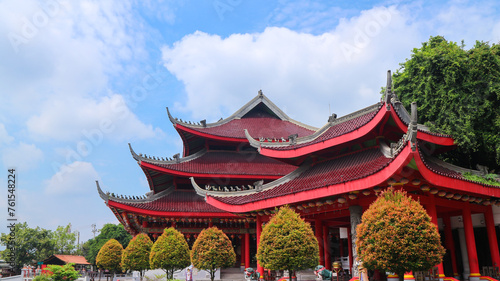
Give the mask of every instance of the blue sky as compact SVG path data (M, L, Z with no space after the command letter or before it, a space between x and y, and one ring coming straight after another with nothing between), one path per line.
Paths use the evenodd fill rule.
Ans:
M116 219L97 194L94 180L99 180L104 190L120 194L141 195L148 191L146 178L130 154L127 143L131 143L136 152L163 157L182 152L182 143L167 117L165 107L169 107L174 116L187 120L212 122L228 116L256 95L260 89L292 118L317 127L326 123L331 110L340 116L378 102L387 70L397 70L414 48L436 34L471 47L477 39L497 43L500 39L500 5L492 1L272 1L227 0L173 1L5 0L0 3L0 179L4 186L1 197L0 232L7 232L7 169L14 166L18 173L16 211L18 219L31 225L51 229L71 223L84 240L92 237L91 224L117 223Z

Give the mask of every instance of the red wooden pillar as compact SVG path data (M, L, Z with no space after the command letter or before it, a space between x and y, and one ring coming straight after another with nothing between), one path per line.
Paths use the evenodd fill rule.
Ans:
M451 225L451 220L449 215L445 215L444 217L443 215L444 232L446 248L447 248L450 254L452 265L453 273L454 277L458 279L458 269L457 265L455 248Z
M349 269L352 276L353 273L353 257L352 244L352 240L351 233L352 232L348 231L348 245L349 263Z
M491 257L492 261L492 265L496 267L500 266L500 258L498 245L496 232L494 222L493 212L491 206L488 206L486 212L484 213L485 221L488 237L490 248Z
M257 244L257 248L258 248L260 241L260 237L262 230L262 224L260 215L257 215L256 218L256 228ZM257 269L260 274L260 278L263 279L264 277L264 268L261 266L260 265L258 261L257 263Z
M428 213L431 218L432 222L435 226L438 231L439 231L438 226L438 221L436 207L432 195L431 196L431 203L426 205L426 208ZM439 275L440 280L443 280L444 276L445 278L444 271L444 270L442 262L437 265L438 269Z
M323 239L324 251L325 267L329 270L331 270L330 248L330 246L329 230L328 226L323 226Z
M470 208L469 204L464 204L462 210L463 223L464 227L464 231L468 255L469 265L470 270L469 281L478 281L480 276L479 266L478 261L474 233L471 214Z
M319 250L319 264L321 265L325 265L324 253L323 240L323 230L322 221L318 219L316 219L315 222L315 232L316 238L318 242Z
M212 219L209 219L208 227L212 227L213 225Z
M251 267L250 266L250 242L249 225L248 223L249 222L245 223L246 232L244 236L245 238L245 268Z
M246 257L245 251L246 245L245 247L245 242L244 235L240 235L240 266L244 268L245 266L245 255Z

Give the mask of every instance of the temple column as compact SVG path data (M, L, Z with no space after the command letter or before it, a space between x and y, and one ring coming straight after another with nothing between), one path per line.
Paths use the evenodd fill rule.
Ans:
M455 247L454 242L451 225L451 220L449 215L445 215L444 217L443 215L444 232L444 236L445 242L446 247L449 252L451 260L454 278L459 279L458 269L457 264Z
M249 225L247 221L245 224L246 232L244 236L245 238L245 268L249 268L250 266L250 240Z
M338 239L339 243L339 255L340 257L344 257L344 246L343 248L344 243L344 239L341 239L340 236L340 234Z
M329 229L328 227L329 226L323 226L323 241L324 249L325 267L329 270L331 270L331 266L330 249Z
M257 245L257 249L258 249L260 241L260 237L262 230L262 226L261 217L262 216L258 215L256 217L256 229ZM261 266L260 265L258 261L257 262L257 270L260 274L260 279L263 279L264 277L264 268Z
M350 231L348 231L348 250L349 269L351 276L353 276L353 258L352 250L353 248L352 243L352 239Z
M356 263L357 257L357 249L356 244L357 234L356 230L357 226L361 223L362 210L362 206L350 206L349 209L350 213L351 233L351 241L352 245L350 254L350 258L352 255L352 261ZM351 264L352 270L352 277L359 277L359 272L357 268L358 267L353 265L355 264Z
M458 230L460 247L462 256L463 274L463 279L468 279L468 277L470 273L468 254L466 243L465 233L463 228L459 228Z
M496 267L500 266L500 258L498 245L496 232L495 228L494 219L492 208L491 206L487 206L487 210L484 214L485 221L488 237L492 262L492 266Z
M470 208L469 204L464 204L464 207L462 209L463 220L465 236L468 255L469 265L470 270L469 281L479 281L480 274L477 253L476 249L474 233L471 214Z
M240 235L240 268L244 269L245 267L245 255L246 257L245 249L246 247L245 242L244 235Z
M321 265L325 265L324 253L323 240L323 228L322 221L318 219L316 219L315 222L315 232L316 238L318 242L319 252L319 264Z
M436 207L433 196L432 195L430 196L431 202L431 203L426 205L426 208L428 213L431 218L432 223L434 224L438 232L439 232L438 225L438 221ZM437 265L438 269L439 277L440 281L443 281L444 276L445 278L444 271L444 270L442 262Z
M212 227L213 225L212 219L209 219L208 227Z

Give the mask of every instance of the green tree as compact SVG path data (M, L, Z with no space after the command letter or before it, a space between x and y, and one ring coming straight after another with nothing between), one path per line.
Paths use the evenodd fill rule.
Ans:
M319 259L319 251L318 242L311 228L310 224L301 219L299 215L287 206L279 208L278 213L274 215L271 219L265 226L261 234L257 254L257 258L261 266L273 270L288 270L291 275L296 270L312 268L318 265Z
M107 269L115 273L121 269L121 259L123 250L123 246L115 239L111 239L105 243L101 248L96 258L96 266L102 269Z
M453 163L475 169L477 164L487 166L498 171L500 167L500 112L500 58L500 45L478 42L469 50L440 36L432 37L419 48L413 48L411 58L402 63L400 68L393 76L394 90L407 109L412 101L416 101L419 107L419 122L429 126L432 131L452 135L456 141L459 148L444 154L443 158Z
M48 265L48 269L52 274L50 275L52 280L55 281L73 281L79 278L80 276L78 272L74 269L74 263L70 263L63 266L55 265Z
M116 225L114 224L105 224L101 230L100 229L100 234L84 243L82 247L85 252L85 256L88 262L92 264L96 264L96 257L99 251L104 244L111 239L115 239L122 245L126 248L132 237L124 228L121 224Z
M21 223L17 223L14 228L15 237L11 237L10 234L1 233L0 241L1 245L5 246L9 243L14 246L13 260L11 260L11 248L6 248L1 254L2 259L14 262L15 270L18 274L19 273L24 264L32 264L45 259L53 253L54 245L51 231L38 227L34 228L30 228L26 222Z
M209 272L212 280L213 281L218 268L224 268L232 266L236 260L236 256L232 244L227 235L216 227L210 227L202 231L194 243L191 252L191 261L196 268L205 270Z
M56 230L52 233L52 237L54 245L54 254L73 254L75 250L76 234L71 232L71 223L64 227L59 225Z
M395 191L391 187L383 192L378 197L363 214L362 221L357 228L357 239L356 243L358 255L367 269L394 272L403 280L404 272L415 271L425 271L440 263L445 252L444 248L440 242L440 236L436 226L432 222L430 217L421 205L407 195L405 191Z
M144 271L150 268L149 259L151 250L153 243L147 234L142 233L135 236L129 243L125 250L123 251L121 263L123 270L132 270L139 271L141 281L143 277Z
M172 280L173 278L174 271L183 269L191 264L189 247L183 235L175 229L171 227L172 228L165 228L163 233L152 246L149 260L151 268L159 268L164 270L167 276L167 280Z

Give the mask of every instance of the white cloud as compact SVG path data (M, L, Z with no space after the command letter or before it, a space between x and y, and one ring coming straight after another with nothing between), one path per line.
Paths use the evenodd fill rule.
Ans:
M21 142L15 145L6 147L2 153L2 158L4 167L14 167L18 170L25 171L30 170L37 167L43 159L44 155L42 151L33 144L28 144Z
M14 139L13 137L9 135L4 125L5 124L0 123L0 145L4 144L8 144L12 142Z
M95 180L99 180L99 175L91 163L77 161L70 164L63 165L59 171L51 178L45 182L45 194L69 194L95 193Z
M262 33L248 34L234 34L226 38L199 32L186 36L172 46L163 48L163 56L166 68L184 83L187 95L186 102L177 106L177 110L192 112L194 118L208 118L215 120L231 113L255 95L260 88L279 106L288 108L288 115L307 123L320 126L326 122L328 115L328 104L331 103L332 111L341 115L374 103L379 100L378 90L385 80L386 69L394 69L404 55L399 50L409 50L419 41L408 31L413 29L407 25L405 19L395 7L386 8L380 7L362 13L359 17L341 21L335 31L318 35L314 35L292 31L286 28L266 28ZM375 90L369 94L365 89L367 87Z
M332 111L340 116L362 108L378 101L380 88L385 85L386 70L398 70L400 62L410 57L412 48L418 47L432 35L450 36L449 40L456 40L455 34L480 34L479 40L494 35L494 25L483 25L482 21L493 23L498 20L496 16L479 8L482 4L451 4L436 7L432 14L416 4L385 7L376 7L362 11L353 17L340 19L334 29L318 35L293 31L287 28L270 27L259 33L234 34L226 38L201 32L188 35L172 45L162 48L165 67L185 85L186 99L176 104L174 110L191 113L194 120L206 118L213 121L226 117L255 96L259 88L280 107L285 108L291 117L316 126L321 126L327 121L329 103ZM307 25L303 26L299 24L301 16L293 18L291 11L274 11L275 21L303 30L308 30ZM321 13L319 4L309 4L305 7L309 13ZM457 29L451 27L464 18L469 18L466 24ZM306 4L285 5L286 9L295 10ZM325 11L326 14L335 14L335 10ZM310 26L316 26L316 22L310 22ZM450 17L457 12L459 17ZM445 23L446 27L438 28Z
M43 105L41 114L30 118L27 122L27 128L36 138L62 140L65 141L72 140L87 139L91 140L94 145L100 144L104 138L119 140L144 139L151 138L162 134L161 130L142 123L130 109L121 95L113 94L113 95L100 98L100 100L80 98L68 98L61 100L52 100Z
M28 0L17 6L13 1L0 1L0 33L10 35L0 37L0 90L6 95L0 107L0 113L26 124L28 128L35 136L58 140L77 140L83 130L96 128L97 120L108 118L117 122L117 118L103 111L109 110L110 102L123 98L116 95L109 95L110 82L115 76L125 80L129 77L143 77L138 75L140 62L148 58L145 48L144 28L129 1L106 1ZM116 131L113 135L120 139L131 135L131 130L137 129L147 137L154 135L152 127L142 123L134 114L130 108L125 108L127 117L116 124ZM126 127L122 122L130 122Z

